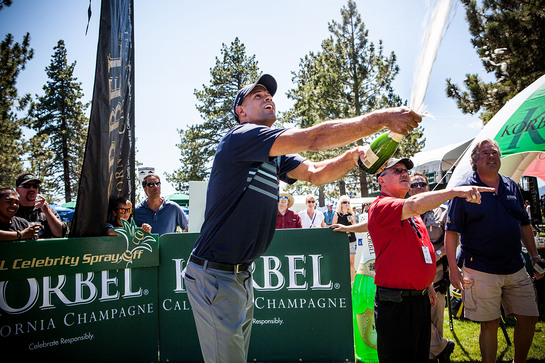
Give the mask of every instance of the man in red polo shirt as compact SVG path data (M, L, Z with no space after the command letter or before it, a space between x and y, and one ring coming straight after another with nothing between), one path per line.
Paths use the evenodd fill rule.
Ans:
M376 256L375 263L375 283L377 287L375 302L375 323L377 334L377 349L380 362L427 362L430 344L431 325L430 310L435 301L436 295L432 285L436 270L434 249L420 215L455 197L461 197L472 203L480 203L480 192L493 192L494 188L480 187L458 187L451 189L423 193L404 199L410 188L409 170L413 168L413 162L407 158L389 160L385 168L378 176L378 181L381 191L380 196L371 205L367 222L344 228L337 225L335 231L352 231L359 232L368 230L372 240Z

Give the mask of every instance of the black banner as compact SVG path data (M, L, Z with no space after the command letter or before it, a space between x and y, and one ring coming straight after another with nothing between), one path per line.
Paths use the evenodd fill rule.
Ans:
M76 208L70 234L73 237L103 235L107 216L109 199L118 196L126 196L134 203L135 173L134 120L134 33L133 0L102 0L99 36L94 89L88 135L82 172L80 179Z

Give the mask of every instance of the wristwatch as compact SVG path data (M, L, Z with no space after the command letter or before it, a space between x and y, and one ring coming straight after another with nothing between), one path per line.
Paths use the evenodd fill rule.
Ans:
M435 251L438 256L441 257L442 255L442 251L441 250L437 250Z

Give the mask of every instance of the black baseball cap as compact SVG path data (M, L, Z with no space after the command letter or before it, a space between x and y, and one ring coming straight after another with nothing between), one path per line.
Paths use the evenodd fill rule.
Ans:
M252 84L244 86L243 88L239 90L235 99L233 107L233 112L236 120L240 122L236 111L236 107L242 104L244 97L248 95L258 84L264 86L272 97L276 93L277 87L277 83L275 79L271 75L267 74L263 74Z
M41 180L40 180L31 173L23 173L18 176L16 180L16 186L18 187L22 185L30 182L34 182L40 184L41 182Z

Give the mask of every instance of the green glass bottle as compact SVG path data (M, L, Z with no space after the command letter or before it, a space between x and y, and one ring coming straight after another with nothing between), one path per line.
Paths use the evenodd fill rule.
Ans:
M359 166L368 173L373 174L377 173L384 164L389 160L396 150L402 138L402 135L391 131L380 136L369 146L367 146L365 151L366 155L364 159L360 159Z
M354 334L355 356L355 362L378 362L377 345L377 338L374 317L374 301L376 289L374 282L374 267L375 257L373 245L370 237L368 233L357 233L358 247L363 249L359 266L354 280L352 292L353 328Z

